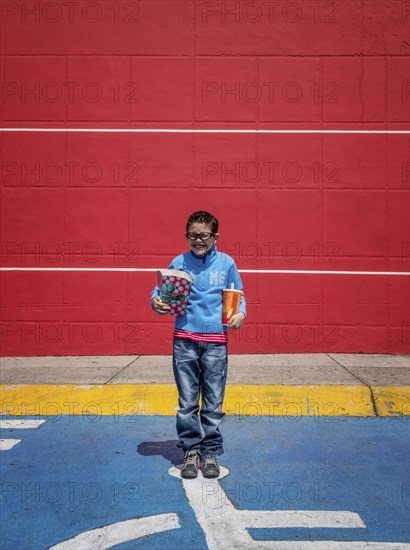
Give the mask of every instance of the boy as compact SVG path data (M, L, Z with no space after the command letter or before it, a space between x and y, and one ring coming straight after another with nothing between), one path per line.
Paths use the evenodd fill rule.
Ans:
M219 427L224 415L222 410L227 374L227 327L221 324L222 316L222 289L231 287L234 282L234 289L242 290L242 282L234 261L231 257L218 251L215 244L219 237L218 230L218 221L210 212L198 211L190 216L186 225L186 237L189 251L176 257L168 268L186 271L192 277L193 281L185 316L175 316L175 323L173 349L173 370L179 396L179 409L176 422L179 441L178 445L185 451L185 459L181 474L182 478L197 478L200 458L203 464L202 475L207 478L217 478L220 473L217 456L223 452L223 440ZM160 315L166 315L171 307L161 302L158 285L151 294L151 306ZM246 302L242 295L239 312L230 318L229 328L240 328L246 316ZM199 412L199 400L202 393L202 406Z

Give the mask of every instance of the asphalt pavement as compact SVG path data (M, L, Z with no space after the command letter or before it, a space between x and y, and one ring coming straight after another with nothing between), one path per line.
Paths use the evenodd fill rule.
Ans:
M203 478L201 472L196 480L182 480L179 472L184 455L176 445L175 418L177 400L170 356L145 356L1 358L0 474L1 550L100 550L104 549L195 550L410 550L410 408L410 356L345 354L231 355L222 429L225 451L219 458L222 474L216 481Z

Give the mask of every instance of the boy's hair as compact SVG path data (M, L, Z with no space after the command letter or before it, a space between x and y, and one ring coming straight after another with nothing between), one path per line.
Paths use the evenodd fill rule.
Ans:
M204 211L197 211L190 216L186 224L186 229L187 233L191 224L196 223L200 223L210 225L212 233L217 233L218 231L219 223L217 219L213 215L208 212Z

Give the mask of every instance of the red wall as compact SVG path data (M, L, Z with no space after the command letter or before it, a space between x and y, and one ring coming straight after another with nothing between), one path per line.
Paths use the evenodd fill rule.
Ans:
M83 2L1 1L1 128L14 128L291 130L295 133L188 133L1 132L1 268L68 268L72 271L1 271L1 342L3 355L160 354L171 353L171 320L155 316L147 301L156 276L147 271L80 271L75 268L163 268L177 254L185 250L184 221L196 209L212 210L221 222L220 248L234 256L240 269L253 270L242 275L248 302L248 320L241 331L231 334L231 353L303 352L353 352L410 353L409 276L390 273L410 271L410 233L409 218L410 146L408 133L394 134L385 131L408 130L410 104L409 43L410 2L397 0L247 1L156 0ZM380 274L263 273L259 270L368 271ZM334 130L338 133L298 133L302 130ZM355 135L340 130L360 130Z

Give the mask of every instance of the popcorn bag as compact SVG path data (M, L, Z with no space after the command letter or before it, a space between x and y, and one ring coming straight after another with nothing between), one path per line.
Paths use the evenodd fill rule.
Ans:
M158 284L161 300L171 308L169 312L172 315L184 316L185 313L192 284L192 279L186 272L177 270L168 269L166 270L158 270L157 272Z

